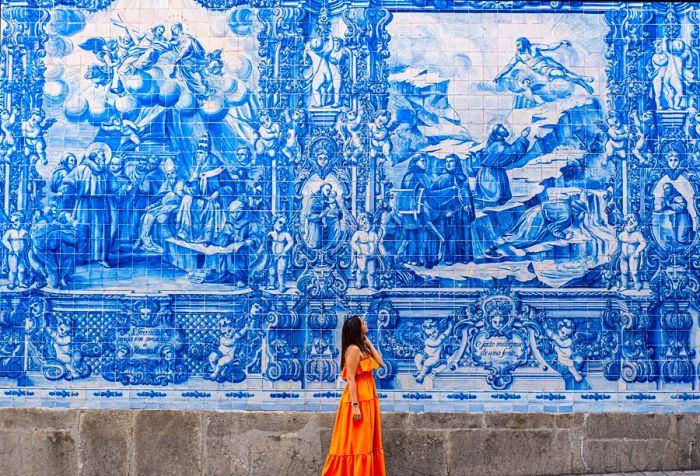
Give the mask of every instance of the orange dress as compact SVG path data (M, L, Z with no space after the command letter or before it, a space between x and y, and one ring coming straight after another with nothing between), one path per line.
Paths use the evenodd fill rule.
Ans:
M352 404L348 386L344 389L337 414L329 453L321 476L386 476L382 444L379 402L372 371L379 368L378 362L371 356L360 361L356 376L357 396L362 417L359 421L353 419ZM347 381L347 369L343 368L341 378Z

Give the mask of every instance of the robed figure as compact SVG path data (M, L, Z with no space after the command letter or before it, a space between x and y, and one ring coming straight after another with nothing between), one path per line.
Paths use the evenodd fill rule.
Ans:
M688 209L688 202L672 183L665 183L663 186L663 194L656 199L652 222L652 229L659 240L665 245L687 245L693 242L695 235L695 230L692 217Z
M475 199L482 207L502 205L509 201L512 197L509 181L507 174L507 169L521 159L528 150L529 142L527 138L530 132L529 128L524 129L520 137L512 143L506 142L510 132L501 124L497 124L493 128L486 145L483 149L475 153L476 162L481 166L476 176Z
M244 204L237 200L230 203L228 218L222 230L216 235L213 244L227 249L225 254L208 256L206 260L215 260L217 265L211 266L207 263L208 268L213 268L204 279L207 282L233 283L236 288L243 288L248 285L251 267L257 257L256 253L262 242L264 233L261 225L252 215L249 211L244 210Z
M95 146L71 172L63 178L59 196L73 196L75 203L71 218L77 225L77 249L79 254L89 262L96 262L108 268L108 259L110 240L110 217L109 204L107 199L108 185L107 173L105 169L106 153L103 148Z
M431 259L430 246L425 240L426 234L426 228L430 218L425 211L426 192L430 190L432 183L431 179L426 171L427 165L427 157L420 153L413 156L409 161L408 167L401 181L401 189L412 191L412 207L418 210L415 221L406 225L406 232L408 243L406 254L406 262L411 265L422 265L430 264Z
M189 178L185 183L182 191L183 195L177 214L176 220L178 229L177 236L184 241L196 243L212 243L214 238L223 228L226 221L225 207L230 203L234 193L233 182L229 173L219 158L211 153L211 146L208 134L199 140L196 160Z
M466 263L473 260L472 233L471 225L475 218L474 202L467 178L462 169L461 162L457 156L451 155L446 158L444 171L436 178L431 187L430 195L431 203L438 215L435 225L445 239L444 264L449 265L456 263Z

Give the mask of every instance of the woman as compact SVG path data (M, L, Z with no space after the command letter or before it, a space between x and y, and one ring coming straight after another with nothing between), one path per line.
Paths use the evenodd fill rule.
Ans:
M379 403L372 371L384 365L380 355L366 336L368 328L363 319L353 315L345 321L342 332L341 378L348 381L342 396L337 414L329 453L321 476L385 476L384 456L382 447Z

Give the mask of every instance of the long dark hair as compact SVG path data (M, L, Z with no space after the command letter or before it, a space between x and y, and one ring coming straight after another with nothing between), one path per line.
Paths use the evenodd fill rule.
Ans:
M362 332L362 321L358 315L351 315L344 323L342 330L341 370L345 365L345 354L350 345L357 345L363 353L368 354L369 350L364 342Z

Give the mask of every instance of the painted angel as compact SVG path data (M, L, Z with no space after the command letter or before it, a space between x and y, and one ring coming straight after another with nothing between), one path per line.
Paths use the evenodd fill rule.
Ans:
M22 122L22 134L24 141L24 152L26 156L33 157L33 163L40 162L45 166L48 162L46 156L46 142L44 138L44 133L56 122L55 118L44 119L43 113L39 110L35 110L26 121Z

